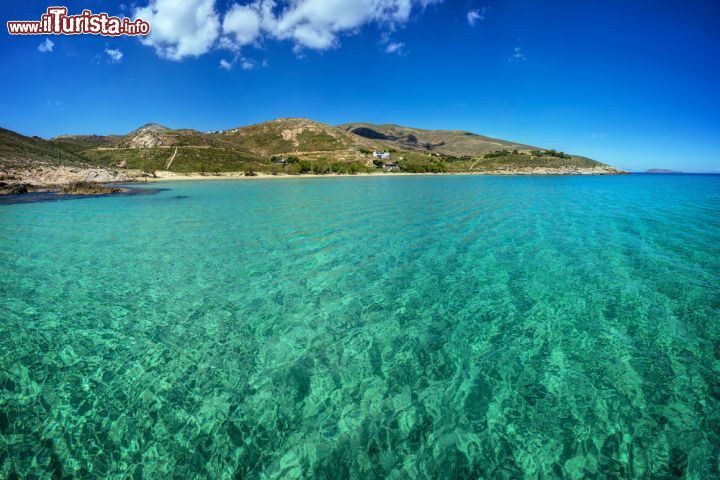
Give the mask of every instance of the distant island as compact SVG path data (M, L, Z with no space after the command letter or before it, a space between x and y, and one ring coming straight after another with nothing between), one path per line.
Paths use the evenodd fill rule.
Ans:
M674 174L681 173L683 172L664 169L650 169L643 172L645 173L666 174Z
M518 175L620 174L625 172L591 159L558 151L493 138L465 131L428 130L392 125L355 123L333 126L302 118L283 118L259 124L209 132L186 129L174 130L158 124L147 124L125 135L64 135L48 140L37 137L29 137L0 128L0 193L19 193L41 189L58 191L75 182L111 183L185 177L274 177L300 175L414 174L427 173L460 174L464 173Z

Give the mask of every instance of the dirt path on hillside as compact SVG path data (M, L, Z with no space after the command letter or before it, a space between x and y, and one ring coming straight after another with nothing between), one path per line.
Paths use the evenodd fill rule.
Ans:
M173 153L169 159L165 166L165 170L169 170L170 167L176 156L178 149L178 147L175 147L175 149Z

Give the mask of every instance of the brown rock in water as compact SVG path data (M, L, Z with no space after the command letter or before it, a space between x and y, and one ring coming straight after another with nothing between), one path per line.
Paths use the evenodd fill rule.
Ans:
M74 195L96 195L117 193L122 191L125 189L114 187L108 187L104 185L92 182L86 182L82 181L80 182L74 182L63 187L60 191L60 193Z
M24 184L8 184L0 181L0 195L8 195L23 194L28 193L28 186Z

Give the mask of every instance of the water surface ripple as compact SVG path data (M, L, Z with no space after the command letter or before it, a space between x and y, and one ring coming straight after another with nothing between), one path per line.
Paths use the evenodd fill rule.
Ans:
M619 177L417 177L178 182L156 195L0 206L0 478L508 478L718 478L720 470L720 176L652 176Z

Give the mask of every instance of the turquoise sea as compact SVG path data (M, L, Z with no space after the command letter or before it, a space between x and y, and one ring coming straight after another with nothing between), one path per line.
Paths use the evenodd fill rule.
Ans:
M606 177L517 177L439 176L176 182L154 195L94 198L0 206L0 478L206 478L210 479L377 478L672 478L707 479L720 477L720 176L634 175Z

